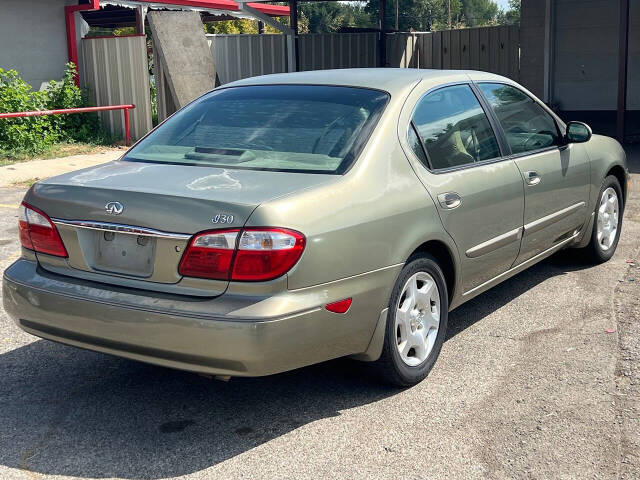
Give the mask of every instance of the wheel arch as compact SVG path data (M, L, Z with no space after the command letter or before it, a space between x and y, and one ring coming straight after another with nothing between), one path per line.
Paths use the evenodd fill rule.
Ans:
M425 253L434 257L442 270L444 275L448 293L449 304L450 306L455 294L457 275L457 268L454 253L450 247L445 242L438 240L428 240L416 247L408 258Z
M626 204L627 194L627 182L626 173L624 167L618 164L611 167L606 174L605 177L612 175L618 179L620 186L622 190L623 199L623 209Z

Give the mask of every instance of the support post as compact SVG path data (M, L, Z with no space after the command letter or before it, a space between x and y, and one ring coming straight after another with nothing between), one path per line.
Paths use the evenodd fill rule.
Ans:
M135 9L136 17L136 33L141 35L145 35L145 25L146 7L140 5Z
M130 122L129 108L127 107L125 108L124 109L124 118L125 136L125 140L126 146L130 146L131 144Z
M258 34L264 34L265 27L264 26L264 22L263 22L259 20L257 22L257 26Z
M381 67L387 67L386 42L386 29L385 25L386 9L386 0L378 0L379 14L379 62Z
M620 0L619 36L618 87L617 116L617 136L620 143L624 143L625 133L625 120L627 104L628 48L629 24L629 0Z
M293 50L293 71L298 71L299 62L298 43L298 0L290 0L290 26L293 32L293 40L292 44Z

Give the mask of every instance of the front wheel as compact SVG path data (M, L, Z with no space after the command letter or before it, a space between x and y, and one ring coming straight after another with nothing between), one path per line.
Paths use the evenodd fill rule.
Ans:
M445 280L441 269L433 257L426 255L411 257L398 277L390 299L383 350L380 358L375 365L384 380L394 385L402 387L413 385L424 379L430 371L439 355L446 333L448 314L448 298Z
M618 179L614 176L607 176L601 187L594 214L594 223L590 242L586 249L591 259L597 263L602 263L610 259L615 252L619 239L621 231L623 212L623 199L620 185Z

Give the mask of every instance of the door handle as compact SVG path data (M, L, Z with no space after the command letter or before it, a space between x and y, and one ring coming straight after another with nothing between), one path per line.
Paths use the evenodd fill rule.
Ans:
M459 194L455 192L447 192L438 195L438 200L440 204L443 208L450 209L454 209L461 205L462 200Z
M528 185L533 186L538 184L542 181L540 177L536 171L526 171L525 174L525 180Z

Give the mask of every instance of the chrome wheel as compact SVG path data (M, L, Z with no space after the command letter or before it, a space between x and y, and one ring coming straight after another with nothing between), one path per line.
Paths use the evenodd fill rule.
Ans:
M440 323L440 298L437 285L433 277L425 272L418 272L410 277L405 284L396 307L395 318L396 346L403 362L410 366L418 366L427 359L435 343Z
M602 194L598 210L597 223L597 229L596 236L599 247L604 251L609 250L615 241L617 235L619 215L619 203L617 194L615 188L609 187Z

